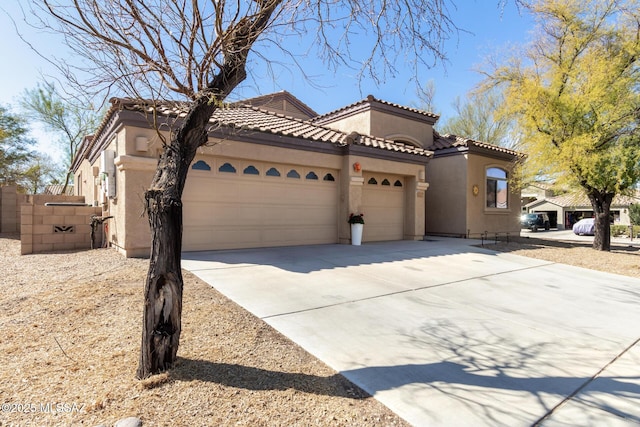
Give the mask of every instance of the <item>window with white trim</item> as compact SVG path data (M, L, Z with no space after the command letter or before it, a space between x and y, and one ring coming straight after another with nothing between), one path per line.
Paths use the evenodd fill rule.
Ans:
M507 172L500 168L492 167L487 169L486 174L486 208L504 209L508 209L508 179Z

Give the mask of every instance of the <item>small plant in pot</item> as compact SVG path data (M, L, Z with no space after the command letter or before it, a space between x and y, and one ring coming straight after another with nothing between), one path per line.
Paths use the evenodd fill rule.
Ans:
M364 214L357 214L351 213L349 217L348 222L351 224L364 224Z
M361 244L363 231L364 219L364 214L360 213L361 214L355 214L351 213L349 217L348 222L351 226L351 241L352 245L358 246Z

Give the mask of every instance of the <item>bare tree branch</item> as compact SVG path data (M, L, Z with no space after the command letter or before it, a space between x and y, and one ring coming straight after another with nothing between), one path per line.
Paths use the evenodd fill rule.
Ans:
M184 112L165 144L153 179L144 199L151 229L151 259L145 289L145 302L141 351L137 376L143 378L169 368L175 361L181 332L182 284L180 261L182 234L182 195L189 167L198 147L207 143L210 116L231 92L245 80L250 71L247 66L251 51L270 68L287 59L301 67L301 55L313 55L314 50L329 68L347 67L355 71L359 80L370 78L377 82L395 74L400 67L412 69L416 79L420 69L432 67L446 59L444 42L459 31L449 16L449 0L211 0L32 0L34 25L62 34L67 44L80 61L57 61L57 68L80 91L148 99L149 121L155 123L159 101L170 99L190 102L186 104L173 104ZM299 48L286 47L291 35L301 42Z

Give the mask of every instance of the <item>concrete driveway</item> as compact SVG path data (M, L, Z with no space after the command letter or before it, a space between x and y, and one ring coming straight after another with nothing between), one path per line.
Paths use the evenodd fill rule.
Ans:
M640 280L496 252L472 246L477 241L458 239L439 239L418 242L408 241L351 246L334 245L185 253L182 265L338 371L415 426L496 426L526 426L538 424L548 426L639 425L640 417Z

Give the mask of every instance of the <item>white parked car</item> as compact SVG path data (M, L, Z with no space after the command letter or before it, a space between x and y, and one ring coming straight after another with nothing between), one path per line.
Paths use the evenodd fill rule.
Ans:
M577 235L594 235L594 218L584 218L573 225L573 232Z

